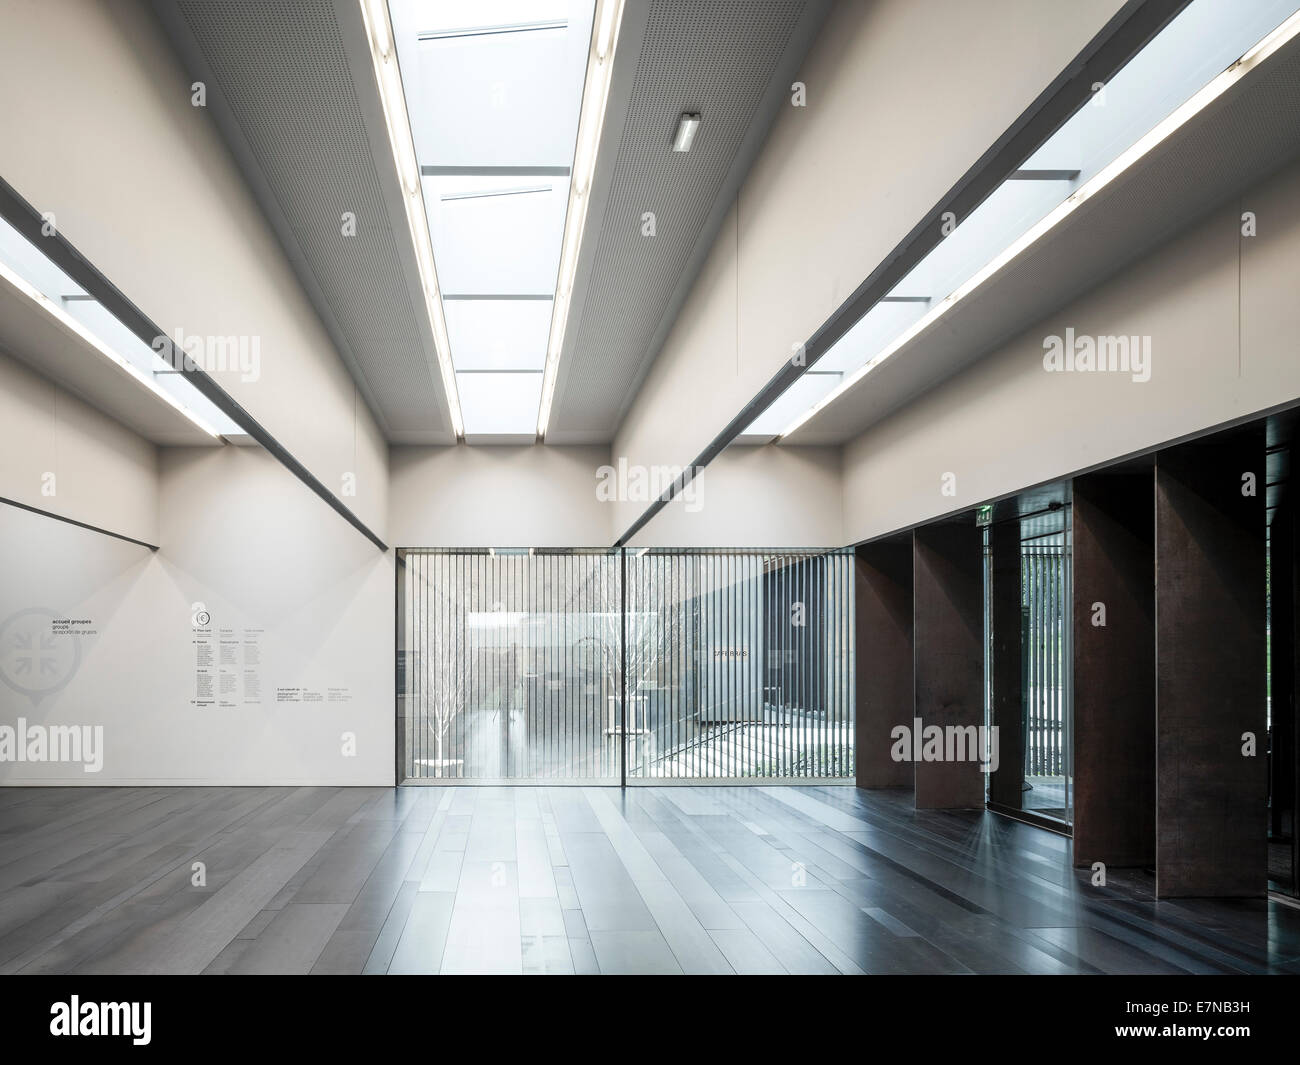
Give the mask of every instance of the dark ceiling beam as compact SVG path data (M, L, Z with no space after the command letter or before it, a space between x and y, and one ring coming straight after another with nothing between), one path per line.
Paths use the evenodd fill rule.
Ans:
M1008 175L1007 180L1012 181L1068 181L1075 180L1079 175L1081 171L1077 169L1019 169Z
M44 517L53 519L76 527L120 540L146 548L151 551L158 551L158 546L103 527L80 521L62 514L40 508L1 496L0 503Z

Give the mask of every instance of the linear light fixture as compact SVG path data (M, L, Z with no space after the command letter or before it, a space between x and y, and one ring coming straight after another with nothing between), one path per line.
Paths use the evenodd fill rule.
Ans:
M0 278L42 309L65 328L73 332L87 344L114 364L212 438L219 439L221 434L212 426L188 408L169 392L158 385L152 376L125 358L57 303L4 263L0 261Z
M1202 111L1240 80L1300 34L1300 14L1298 10L1092 177L1047 215L1019 237L890 343L867 363L850 374L833 390L807 410L778 435L778 440L789 436L845 393L877 366L902 348L1041 238Z
M457 387L421 185L421 175L405 102L392 27L386 0L360 0L363 20L369 42L389 139L404 194L403 198L408 224L414 244L426 309L434 336L436 354L447 399L453 431L458 441L465 434Z
M690 151L701 122L700 114L696 113L683 113L679 119L674 138L672 149L675 152L685 153Z
M553 305L537 427L538 441L545 437L551 411L577 265L578 252L585 223L590 191L611 82L614 56L624 0L598 0L593 21L593 31L584 84L574 161L572 169L561 256Z

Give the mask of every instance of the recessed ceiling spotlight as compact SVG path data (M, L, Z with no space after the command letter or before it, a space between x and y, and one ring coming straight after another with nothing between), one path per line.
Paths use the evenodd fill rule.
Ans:
M679 119L672 147L673 152L689 152L700 125L701 119L699 113L683 113Z

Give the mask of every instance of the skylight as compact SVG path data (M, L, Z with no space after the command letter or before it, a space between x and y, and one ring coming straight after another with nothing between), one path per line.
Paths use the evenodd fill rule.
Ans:
M466 437L532 439L536 434L570 194L570 186L596 0L390 0L389 8L420 181L452 367Z
M1194 105L1235 62L1284 25L1291 34L1298 28L1288 21L1300 8L1296 0L1194 0L1033 154L1031 158L958 225L744 431L741 437L762 438L790 435L1046 231L1170 128L1176 128L1180 109Z
M210 436L242 434L244 430L199 392L184 372L178 372L157 350L145 343L5 220L0 218L0 275L43 307L45 311L82 336L85 341Z

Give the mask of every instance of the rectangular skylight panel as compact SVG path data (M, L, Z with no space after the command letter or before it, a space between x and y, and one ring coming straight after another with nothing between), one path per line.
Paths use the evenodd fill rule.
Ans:
M940 302L1009 244L1043 218L1078 186L1078 180L1053 177L1006 181L996 189L917 265L897 286L893 293L922 293L930 296L933 304ZM1064 173L1075 168L1060 168Z
M466 25L459 27L437 17L437 4L425 20L411 19L415 41L413 70L403 68L417 151L423 166L569 166L573 155L594 4L577 0L571 3L526 5L520 10L492 5L478 7L452 22Z
M466 436L526 435L536 429L564 242L578 129L584 103L596 0L388 0L393 33L420 179L419 204L426 216L441 305L433 315L436 327L446 324L446 343L439 345L443 368L456 374ZM512 413L517 402L523 411L531 403L531 422ZM372 44L378 56L384 56L384 38ZM506 370L542 370L535 374L506 374ZM401 166L401 137L395 152Z
M816 370L850 371L864 365L892 339L923 316L930 307L926 302L880 302L860 319L815 365Z
M1244 52L1300 8L1296 0L1195 0L1104 86L1096 86L1091 100L1036 152L1024 166L1050 168L1070 159L1081 172L1080 181L1087 181L1241 56Z
M569 0L390 0L389 7L395 23L400 20L418 32L459 33L477 30L495 30L535 22L544 22L566 18L572 5Z
M224 434L241 434L245 431L196 389L184 372L179 372L151 345L146 344L96 300L65 300L65 308L71 316L89 328L91 332L126 360L151 377L155 384L217 431ZM260 344L256 366L250 358L242 371L234 354L238 349L236 344L225 349L231 353L227 372L211 367L210 375L225 388L222 378L227 376L237 381L242 376L260 373Z
M827 372L822 360L818 362L815 370L800 377L774 402L764 411L758 415L745 431L746 436L774 436L779 434L802 412L829 394L841 382L842 374Z
M550 298L521 300L446 300L444 304L453 361L458 370L543 370L553 302Z
M473 373L457 372L457 383L467 435L510 435L531 436L534 432L542 382L542 373Z
M553 295L560 256L568 194L568 178L512 176L508 177L425 177L424 196L443 295Z
M0 260L31 285L51 299L71 294L84 295L84 290L74 284L60 268L4 219L0 217Z

